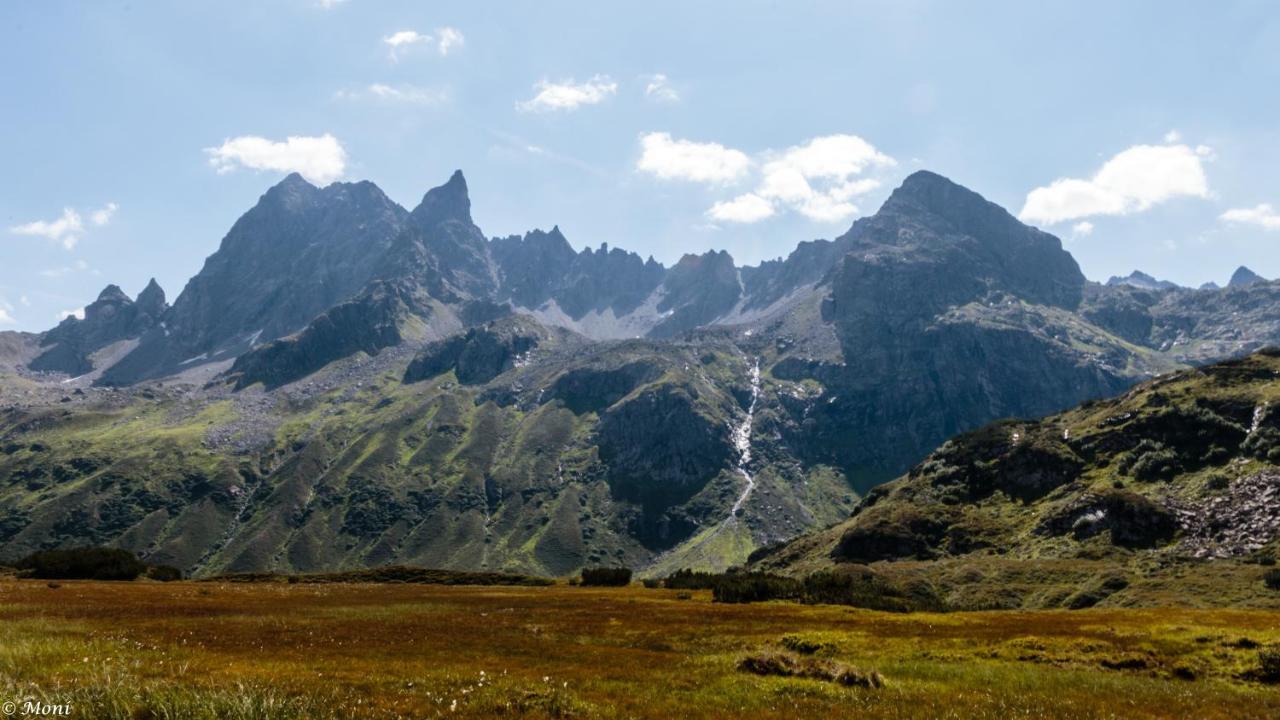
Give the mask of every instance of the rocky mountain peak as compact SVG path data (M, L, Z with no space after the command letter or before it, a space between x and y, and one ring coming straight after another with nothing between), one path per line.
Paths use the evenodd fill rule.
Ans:
M1267 280L1260 276L1245 266L1239 266L1232 275L1228 283L1228 287L1245 287L1260 282L1264 282Z
M428 191L419 205L411 213L420 226L429 227L452 219L468 225L472 224L469 195L466 181L461 170L456 170L446 183Z
M157 318L167 307L166 296L164 291L155 279L151 278L148 284L139 294L135 302L139 307L140 311L147 313Z
M1125 285L1145 289L1153 289L1160 290L1178 288L1177 284L1170 281L1159 280L1148 274L1135 269L1129 276L1113 276L1105 283L1109 286Z
M100 293L97 298L96 302L132 302L131 298L117 285L113 284L108 284Z

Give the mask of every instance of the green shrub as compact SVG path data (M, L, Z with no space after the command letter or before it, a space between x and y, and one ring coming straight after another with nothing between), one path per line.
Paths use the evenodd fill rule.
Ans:
M614 568L598 567L596 568L584 568L581 574L581 585L586 586L621 587L630 584L633 572L628 568Z
M146 577L150 579L162 582L169 582L183 579L183 574L181 570L175 567L167 565L152 565L147 568Z
M1168 448L1160 447L1136 455L1135 459L1130 470L1133 476L1140 480L1151 480L1172 478L1183 470L1177 454Z
M669 589L681 589L685 590L704 589L713 589L718 582L726 576L721 574L682 569L677 571L663 580L663 586Z
M726 603L744 603L759 602L779 599L794 600L803 598L803 586L801 582L791 578L763 573L725 574L712 588L714 601Z
M662 584L661 580L654 578L644 578L642 581L642 585L647 589L654 589L661 588Z
M848 568L838 570L817 572L804 579L804 602L812 604L836 604L895 612L926 611L941 611L945 609L943 602L928 583L920 582L904 585L894 585L868 568Z
M1280 590L1280 570L1270 570L1264 574L1264 583L1269 589L1276 590Z
M83 547L73 549L36 552L18 562L17 566L27 577L47 579L134 580L148 569L133 553L120 549L92 547Z
M744 657L739 662L738 667L740 671L763 676L795 677L826 681L853 687L880 688L884 686L884 678L877 671L862 671L838 662L813 658L799 658L786 653L766 652Z
M820 653L831 653L836 650L836 646L832 643L819 641L799 635L786 635L781 640L781 645L786 649L801 655L812 655Z
M1258 679L1264 682L1275 684L1280 682L1280 646L1270 646L1259 651L1258 655L1259 665L1256 675Z

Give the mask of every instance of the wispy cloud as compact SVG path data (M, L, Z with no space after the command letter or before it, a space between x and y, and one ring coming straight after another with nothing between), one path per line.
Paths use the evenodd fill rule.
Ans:
M69 250L73 249L84 229L80 214L72 208L64 208L63 213L59 218L49 221L39 220L11 227L10 232L17 235L34 236L42 237L59 244Z
M495 146L491 149L506 152L514 151L527 156L542 158L577 169L602 178L610 177L609 173L600 168L579 158L556 151L536 144L522 137L498 130L489 129L489 133L501 141L501 146Z
M384 37L382 42L389 47L389 56L392 61L398 61L402 53L415 46L420 46L432 49L441 56L446 56L465 46L465 37L458 29L450 27L442 27L429 34L419 32L415 30L400 30Z
M447 105L451 100L451 94L448 88L434 88L410 85L390 85L382 83L375 83L358 90L340 90L333 95L335 99L349 101L371 100L389 103L434 106Z
M221 146L204 149L210 164L220 174L230 173L239 167L286 172L297 172L312 182L319 184L327 184L340 178L344 174L347 155L340 142L331 134L316 137L290 136L280 143L256 136L242 136L226 140Z
M1221 220L1228 223L1254 225L1268 231L1280 230L1280 215L1271 204L1264 203L1251 208L1241 208L1229 209L1220 216Z
M680 101L680 94L670 83L668 77L664 74L659 73L648 77L645 87L645 97L656 102L669 103L674 103Z
M57 320L60 322L70 317L74 317L79 320L83 320L85 315L85 308L83 307L60 311L57 315Z
M90 216L92 223L97 226L104 226L109 224L118 209L118 205L113 202L109 202L104 206L92 212Z
M69 250L73 249L86 230L80 212L70 208L64 208L62 215L56 219L47 221L39 220L10 227L9 232L18 235L43 237L64 247ZM105 206L89 212L90 222L96 226L105 226L110 222L118 208L117 203L109 202Z
M1212 149L1202 145L1193 148L1185 144L1135 145L1113 156L1090 178L1062 178L1028 193L1019 217L1025 221L1052 224L1088 217L1125 215L1145 211L1164 202L1181 197L1208 198L1210 193L1203 163L1212 157ZM1175 143L1182 138L1175 130L1165 135L1166 142Z
M517 103L517 109L524 112L572 111L582 106L598 104L617 94L618 84L607 76L597 75L586 81L579 83L571 79L558 82L540 81L534 85L535 95L531 99Z
M86 261L82 260L77 260L74 264L40 271L39 274L43 277L52 279L64 277L73 273L89 271L90 267Z

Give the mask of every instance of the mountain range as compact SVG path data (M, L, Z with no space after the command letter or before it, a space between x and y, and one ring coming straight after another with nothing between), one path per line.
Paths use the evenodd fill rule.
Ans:
M802 242L784 259L740 267L724 250L685 256L670 267L614 247L576 250L558 228L490 239L473 222L467 182L459 171L407 211L367 181L315 187L294 174L270 189L236 223L171 305L154 280L134 299L111 285L83 313L42 334L0 332L0 561L47 547L111 543L196 574L256 570L311 571L403 562L437 567L498 569L564 575L587 565L623 564L657 573L680 567L722 568L743 562L752 551L843 520L872 488L901 474L950 438L999 418L1045 416L1169 371L1248 353L1280 340L1280 285L1240 271L1227 288L1191 290L1153 281L1089 283L1060 241L940 175L923 171L910 175L878 211L835 239Z

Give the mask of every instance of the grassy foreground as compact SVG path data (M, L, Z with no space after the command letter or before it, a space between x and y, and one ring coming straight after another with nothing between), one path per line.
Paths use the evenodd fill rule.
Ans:
M451 587L391 584L99 583L0 579L0 700L31 698L69 705L75 718L392 718L396 717L771 718L1280 718L1280 690L1241 678L1258 664L1259 646L1280 642L1280 612L1261 610L1124 609L895 615L843 607L773 603L746 605L712 604L709 593L631 588L519 587ZM782 650L786 645L885 676L885 688L846 687L821 680L756 676L736 669L743 656Z

